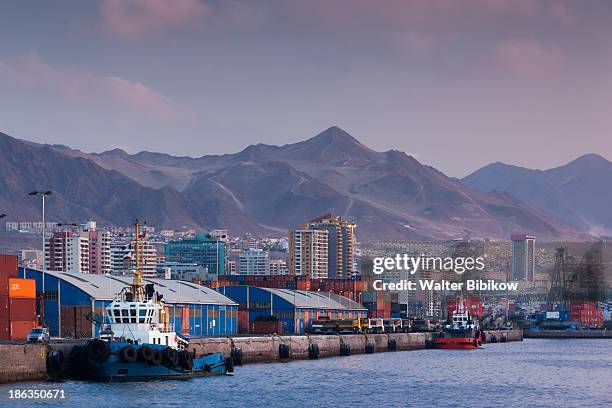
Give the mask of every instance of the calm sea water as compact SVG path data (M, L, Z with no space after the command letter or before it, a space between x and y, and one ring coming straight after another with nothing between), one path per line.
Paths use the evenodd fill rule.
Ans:
M487 344L482 350L466 351L427 350L363 355L284 363L237 366L234 376L195 379L187 381L164 381L122 384L104 384L80 382L36 383L0 386L1 406L39 406L43 404L7 402L8 389L21 388L63 388L68 396L68 401L46 405L52 406L157 407L192 406L243 407L373 406L399 407L420 406L483 407L575 407L612 406L612 340L526 340L522 342Z

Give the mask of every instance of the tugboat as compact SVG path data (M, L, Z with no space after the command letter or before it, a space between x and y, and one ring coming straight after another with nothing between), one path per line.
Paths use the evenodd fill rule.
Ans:
M70 376L81 379L109 381L137 381L161 379L184 379L201 376L222 375L233 371L233 363L231 358L225 359L222 353L212 353L199 357L195 357L195 352L189 350L189 340L173 331L169 321L169 315L164 309L164 303L162 295L155 291L153 284L143 284L139 262L138 245L139 228L136 220L136 243L135 247L136 267L132 284L122 290L106 309L106 320L111 323L102 325L99 337L82 346L75 346L71 351L68 359Z
M481 333L478 323L471 317L469 312L464 309L463 302L460 302L458 309L452 314L452 322L444 326L443 337L433 339L433 347L439 349L476 349L481 347Z

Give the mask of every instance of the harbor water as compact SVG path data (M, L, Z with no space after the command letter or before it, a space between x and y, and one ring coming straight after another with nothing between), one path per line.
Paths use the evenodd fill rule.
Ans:
M8 400L8 391L18 389L63 389L67 399L51 406L171 407L188 406L234 407L245 406L283 407L292 406L445 406L458 407L521 406L544 407L612 406L612 340L581 340L526 339L522 342L487 344L480 350L428 350L358 355L353 356L270 364L256 364L237 367L234 376L202 378L185 381L160 381L118 384L73 381L50 383L9 384L0 386L0 406L41 406L41 403Z

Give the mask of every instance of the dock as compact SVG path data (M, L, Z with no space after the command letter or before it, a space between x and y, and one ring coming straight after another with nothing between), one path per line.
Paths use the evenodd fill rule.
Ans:
M191 339L190 346L199 356L209 353L220 352L227 357L232 357L236 365L254 363L264 363L343 356L358 354L415 350L429 348L434 333L390 333L384 334L313 335L297 336L285 336L277 335L257 337L235 337ZM12 383L28 381L43 381L48 379L46 357L51 350L61 350L66 357L75 345L82 344L78 341L68 340L64 342L54 342L48 345L10 344L0 344L0 383ZM486 342L498 342L523 341L523 330L507 330L505 331L485 331Z

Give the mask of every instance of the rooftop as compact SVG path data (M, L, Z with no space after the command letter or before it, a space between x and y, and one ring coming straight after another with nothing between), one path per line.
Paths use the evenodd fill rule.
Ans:
M269 292L280 297L284 300L292 304L297 308L320 309L349 310L353 311L356 310L364 311L368 310L358 303L346 297L327 292L323 292L283 289L267 288L262 288L256 287L258 289ZM224 286L219 289L223 293L224 288L229 287L254 287L246 285L233 285L231 286Z
M159 279L143 278L144 284L153 283L157 291L162 294L166 303L175 304L181 303L204 304L227 305L238 305L232 300L210 288L184 281ZM132 277L128 276L120 276L66 272L46 271L44 274L58 278L73 285L86 292L88 295L97 300L113 300L120 291L132 282ZM26 269L26 278L33 278L38 274L42 274L39 270Z

